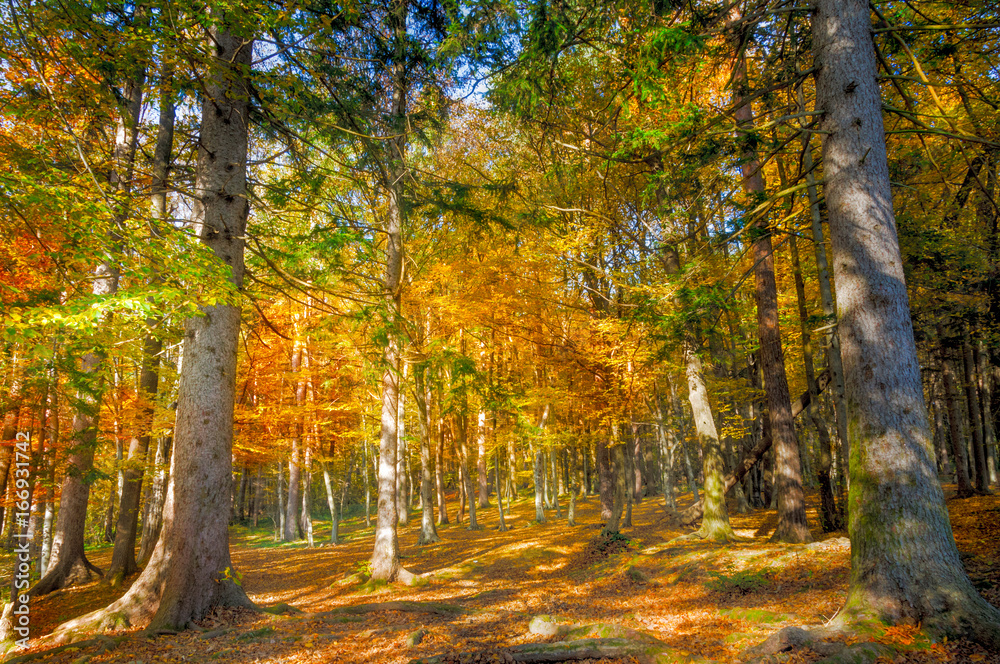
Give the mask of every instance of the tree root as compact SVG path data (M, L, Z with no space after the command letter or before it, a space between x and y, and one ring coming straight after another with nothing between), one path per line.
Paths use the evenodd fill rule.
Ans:
M491 654L491 660L524 663L560 662L592 659L632 657L641 664L656 664L668 662L690 662L703 661L695 655L674 649L648 634L613 624L590 624L578 625L548 616L534 616L529 625L529 632L536 635L554 637L562 640L546 643L530 643L507 647ZM409 664L460 664L476 661L478 653L449 653L426 658L413 660Z
M370 603L347 606L320 613L307 613L299 612L296 616L305 619L322 619L328 617L348 615L355 615L385 611L396 611L401 612L424 613L448 617L453 617L469 613L467 609L457 605L433 602L405 601L389 601L378 603Z
M88 648L91 646L99 646L96 652L86 656L89 659L96 656L102 655L118 646L127 636L112 637L102 636L96 636L98 637L59 646L46 650L39 651L15 657L5 662L5 664L22 664L37 659L45 658L72 648L75 649Z
M775 660L780 654L807 648L823 656L819 664L872 664L881 657L893 658L897 651L888 645L872 641L864 641L849 645L841 640L856 634L838 625L818 627L809 630L798 627L786 627L773 634L762 643L747 649L743 654L743 660L748 664L765 664Z
M659 662L695 662L700 660L695 656L686 655L663 644L659 646L652 644L648 641L637 641L621 638L593 638L551 643L538 643L518 645L503 649L497 654L500 661L508 662L529 663L559 662L611 658L617 659L631 657L641 664L655 664ZM462 664L476 660L476 653L462 653L460 654L447 654L412 660L409 664Z

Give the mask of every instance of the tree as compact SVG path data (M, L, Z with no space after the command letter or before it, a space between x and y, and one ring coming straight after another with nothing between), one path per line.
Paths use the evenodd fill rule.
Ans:
M818 0L813 18L813 43L816 68L817 111L824 114L821 122L826 199L829 216L849 424L850 454L849 530L852 543L850 584L841 622L875 618L891 623L915 621L935 631L966 636L994 648L1000 648L1000 612L977 594L964 571L953 539L941 487L935 475L934 455L911 320L892 199L875 55L868 3L857 0Z
M204 616L213 605L252 606L231 566L228 541L232 475L231 464L237 345L239 340L240 306L230 302L201 305L200 315L186 320L183 364L178 396L172 461L161 535L146 568L125 595L107 607L62 624L54 634L60 639L72 638L81 631L147 623L153 628L180 628ZM244 278L244 235L249 207L246 178L249 114L249 77L253 42L247 26L216 5L211 10L212 25L207 28L206 49L211 52L202 103L198 163L192 221L200 240L229 268L232 287L239 288Z

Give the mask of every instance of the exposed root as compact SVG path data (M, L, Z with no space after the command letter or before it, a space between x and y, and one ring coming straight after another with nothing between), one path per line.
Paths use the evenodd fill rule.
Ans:
M461 664L478 661L491 661L528 663L557 662L610 658L617 659L630 657L642 664L653 664L657 662L690 662L699 661L698 657L671 648L651 635L614 624L594 624L576 625L551 616L534 616L529 625L529 632L539 636L562 639L556 642L523 644L512 646L488 653L450 653L411 661L410 664ZM487 654L489 658L482 658L481 654Z
M418 546L423 546L435 543L441 542L443 540L435 533L429 535L421 531L418 541Z
M442 616L452 617L470 612L463 607L457 605L433 602L407 601L387 601L389 602L371 603L347 606L320 613L307 613L299 612L298 617L305 619L321 619L327 617L347 615L355 615L385 611L424 613Z
M98 646L98 650L91 654L85 656L88 660L93 657L102 655L118 646L127 636L112 637L102 636L98 636L93 638L85 640L58 646L47 650L39 651L18 656L6 661L5 664L22 664L37 659L47 658L52 655L62 652L71 648L76 649L88 648L92 646Z
M259 612L275 615L307 615L301 610L286 603L280 603L272 607L258 607Z
M746 650L743 654L743 660L749 664L762 664L772 661L780 654L807 648L825 657L822 661L826 664L872 664L881 657L892 659L897 650L888 645L872 641L863 641L849 645L844 641L858 634L837 624L832 624L807 630L799 627L786 627L773 634L762 643Z

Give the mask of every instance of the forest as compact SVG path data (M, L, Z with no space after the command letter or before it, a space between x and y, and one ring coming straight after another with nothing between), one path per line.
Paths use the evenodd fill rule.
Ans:
M1000 6L984 0L10 0L0 6L0 415L0 649L2 662L526 662L1000 662L1000 498L996 498L1000 369Z

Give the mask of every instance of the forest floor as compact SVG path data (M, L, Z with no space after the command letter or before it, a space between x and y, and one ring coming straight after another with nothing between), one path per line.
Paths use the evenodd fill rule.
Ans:
M507 517L511 530L499 533L496 505L476 511L482 530L468 531L463 523L438 527L442 542L418 547L419 512L399 534L404 567L422 576L414 586L372 584L362 575L371 552L373 530L358 516L341 524L341 544L308 548L302 544L276 544L269 530L232 529L232 558L251 599L263 607L286 603L311 614L341 610L325 616L270 615L241 610L218 611L200 622L202 630L148 638L132 632L116 643L92 644L34 658L34 662L146 664L164 662L292 663L297 662L402 663L442 654L448 664L511 661L509 647L548 638L529 633L529 620L538 615L558 616L570 623L615 625L648 634L667 644L680 661L741 662L741 652L786 625L820 625L836 614L845 597L851 552L844 532L824 534L814 528L812 545L780 545L767 542L776 520L774 511L760 510L730 517L740 541L729 545L670 540L685 533L665 516L662 500L651 496L633 508L633 527L622 529L627 541L599 550L599 507L594 497L577 504L577 527L567 526L565 516L535 525L533 501L516 501ZM948 501L957 544L970 575L987 600L1000 607L1000 496ZM898 653L880 662L1000 662L1000 656L967 642L932 643L917 627L893 627L874 637ZM45 635L60 622L105 605L120 594L96 582L33 600L31 614L32 637ZM814 662L822 658L809 650L799 650L783 661ZM107 565L110 548L91 552L94 563ZM317 524L316 543L329 534L329 524ZM810 524L818 523L814 495L809 510ZM622 664L635 661L628 657L610 661ZM456 502L448 504L454 520Z

